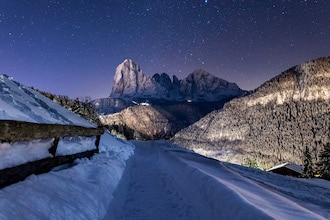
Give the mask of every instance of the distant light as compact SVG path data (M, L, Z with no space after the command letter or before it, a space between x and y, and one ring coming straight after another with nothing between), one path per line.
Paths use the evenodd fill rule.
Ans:
M190 103L193 101L189 99L189 100L186 101Z

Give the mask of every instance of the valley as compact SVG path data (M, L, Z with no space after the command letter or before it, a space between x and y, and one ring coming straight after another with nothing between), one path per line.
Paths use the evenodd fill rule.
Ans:
M58 218L80 219L87 216L91 219L152 219L157 215L161 219L226 219L230 218L247 219L328 219L330 189L328 181L320 179L300 179L235 165L230 163L241 164L245 157L256 158L266 164L272 164L289 160L302 164L304 149L311 149L311 162L315 163L322 157L323 165L327 166L325 146L329 136L329 110L327 81L330 67L328 58L321 58L292 68L267 82L255 90L235 98L231 97L214 102L216 110L209 110L212 102L153 100L125 98L126 103L132 103L123 110L111 115L115 123L129 125L127 119L136 126L144 126L145 131L156 131L152 139L163 138L157 131L164 132L164 127L174 134L180 122L183 129L175 134L173 140L137 141L128 142L117 138L106 131L96 129L96 125L82 118L43 96L34 90L28 88L5 75L1 75L1 118L6 127L0 147L0 156L7 159L2 161L2 167L18 170L22 166L46 159L64 155L73 159L62 165L50 167L43 175L38 171L27 174L20 182L5 184L0 191L0 219L27 218L44 218L49 215ZM25 124L27 131L21 133L23 142L13 142L12 138L17 136L9 125L17 127L16 132L23 128L19 124ZM77 112L82 111L82 117L90 112L95 113L88 104L77 102ZM60 144L58 151L52 151L56 139ZM78 153L89 156L73 158L70 154ZM34 139L45 135L50 139L46 141ZM95 135L99 137L79 138L83 135ZM323 171L321 178L326 178L327 172ZM64 101L75 109L70 100ZM21 158L23 152L31 155ZM58 102L63 103L57 97L53 96Z

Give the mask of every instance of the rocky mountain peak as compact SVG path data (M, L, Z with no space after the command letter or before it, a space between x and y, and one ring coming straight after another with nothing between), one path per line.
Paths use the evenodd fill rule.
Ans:
M130 70L142 71L141 70L139 64L135 63L133 60L129 59L125 59L117 68L122 68L120 69L126 68Z
M198 69L193 72L189 74L187 78L191 78L196 80L197 78L197 80L207 77L215 77L213 76L208 72L202 69Z
M129 59L127 59L117 67L114 79L114 83L110 97L113 98L123 98L127 99L144 98L165 99L179 101L187 100L202 101L217 101L226 98L231 98L239 96L244 93L235 83L230 83L211 74L201 69L199 69L188 75L187 78L180 80L175 76L173 76L173 80L165 73L153 75L151 78L143 74L139 65Z
M143 73L139 65L131 60L129 59L125 59L124 62L119 65L116 69L112 91L110 97L116 97L114 98L123 97L133 97L139 95L137 94L151 95L152 91L155 87L151 79L145 75Z
M186 78L180 81L180 94L186 94L190 99L195 100L205 100L205 99L214 101L222 99L228 97L234 97L243 94L243 91L234 83L230 83L227 81L217 77L202 69L196 69L193 73L189 74Z

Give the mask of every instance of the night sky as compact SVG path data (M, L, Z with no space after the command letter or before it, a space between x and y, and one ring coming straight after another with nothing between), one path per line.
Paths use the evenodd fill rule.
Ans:
M328 0L254 0L192 0L188 1L180 0L138 0L134 1L116 0L0 0L0 72L14 77L14 79L26 85L57 94L67 95L73 98L88 96L93 98L108 97L111 90L115 68L127 57L139 63L144 73L150 76L163 72L183 78L196 69L201 68L221 78L236 83L243 89L253 89L288 68L312 59L330 55L330 4Z

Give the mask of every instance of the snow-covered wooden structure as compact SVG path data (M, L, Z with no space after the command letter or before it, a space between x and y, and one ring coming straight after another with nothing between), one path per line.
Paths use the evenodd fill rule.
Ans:
M271 172L283 175L289 176L293 176L297 177L302 175L303 171L303 167L298 165L294 163L288 163L288 162L272 167L266 171Z
M20 121L0 120L0 188L22 180L32 174L38 174L48 172L53 168L60 165L71 163L77 158L90 157L97 153L101 135L104 131L103 128L88 128L80 126L71 125L49 124L42 124Z

